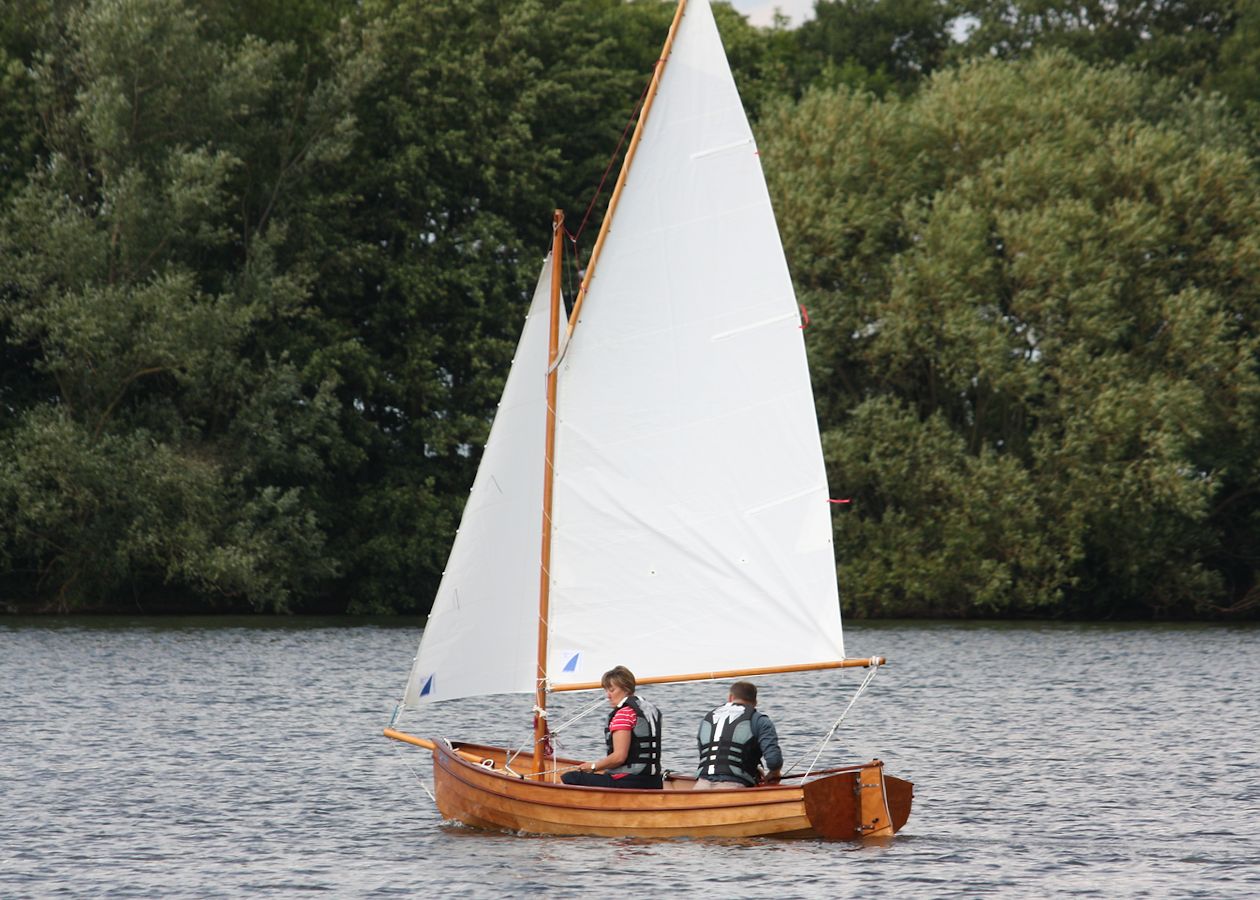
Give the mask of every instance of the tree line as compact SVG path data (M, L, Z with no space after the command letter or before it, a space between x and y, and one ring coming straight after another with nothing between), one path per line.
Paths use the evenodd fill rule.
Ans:
M427 612L498 398L556 206L592 223L577 245L586 254L606 196L595 194L656 59L674 7L654 0L13 0L0 28L0 607L9 610ZM820 0L803 26L756 28L722 3L714 9L759 142L790 266L811 323L805 331L833 493L853 500L834 516L844 612L858 616L1247 617L1260 610L1260 143L1260 3L1208 0L1058 4L1051 0Z

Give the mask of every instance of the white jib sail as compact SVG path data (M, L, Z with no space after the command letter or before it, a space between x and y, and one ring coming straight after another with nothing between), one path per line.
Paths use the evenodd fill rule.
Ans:
M592 682L613 665L624 664L641 677L820 662L844 657L826 480L798 310L756 148L707 1L691 0L687 7L559 377L548 675L553 684Z
M533 691L536 683L536 660L548 355L549 294L552 264L550 255L543 266L496 416L405 690L404 705L501 692Z

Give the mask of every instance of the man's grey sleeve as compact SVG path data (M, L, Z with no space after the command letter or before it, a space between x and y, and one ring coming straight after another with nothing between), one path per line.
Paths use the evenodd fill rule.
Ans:
M755 720L756 734L767 769L772 770L780 769L783 764L783 757L779 744L776 730L770 718L764 714L759 714Z

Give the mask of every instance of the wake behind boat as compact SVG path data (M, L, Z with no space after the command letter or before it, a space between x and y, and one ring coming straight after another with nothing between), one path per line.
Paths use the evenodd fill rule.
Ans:
M552 834L679 836L815 835L834 839L892 835L908 818L913 786L885 774L879 762L785 776L782 783L736 791L692 791L693 779L671 775L662 791L560 785L557 774L578 762L551 757L546 715L549 692L597 689L601 673L624 663L646 684L882 665L882 657L848 659L844 651L825 470L797 306L755 144L707 0L681 0L582 283L567 322L560 294L563 214L555 216L553 249L545 262L477 476L400 705L385 735L432 750L436 802L444 817L480 827ZM420 738L397 729L402 714L432 702L488 694L533 692L536 723L532 751L518 758L501 748Z

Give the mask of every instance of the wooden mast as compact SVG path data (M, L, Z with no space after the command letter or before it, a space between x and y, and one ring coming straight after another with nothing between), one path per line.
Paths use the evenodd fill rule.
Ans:
M594 277L600 255L611 225L617 205L642 136L643 129L659 89L659 84L670 55L673 42L684 13L687 0L679 0L672 23L654 72L639 118L637 122L621 169L606 211L568 322L564 345L566 347L574 332L589 287Z
M552 505L554 482L554 459L556 423L557 375L555 363L558 350L563 244L563 211L558 209L553 214L553 242L551 258L550 311L546 397L545 455L543 479L543 513L540 560L538 630L537 638L536 703L532 769L535 774L546 769L547 734L546 709L550 570L552 537Z

